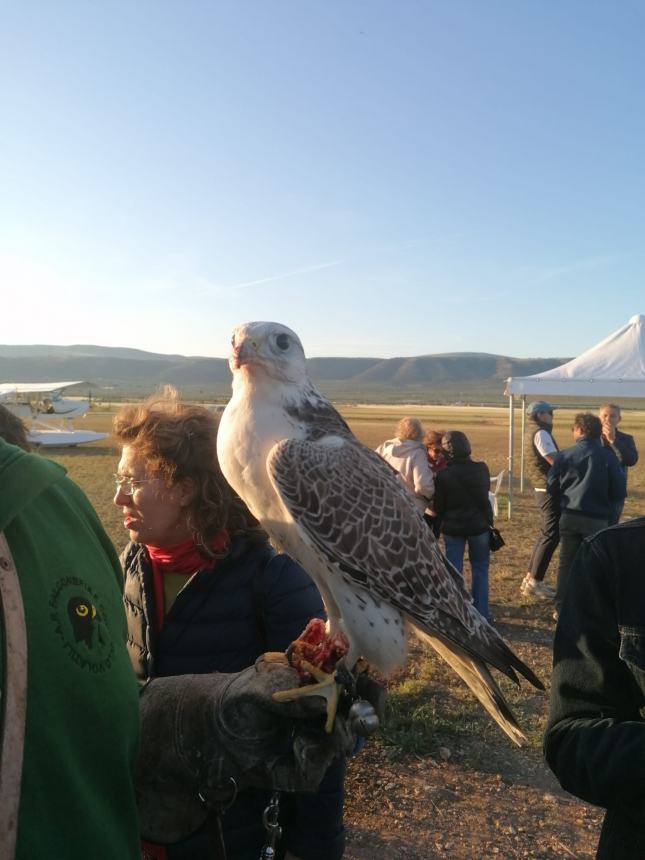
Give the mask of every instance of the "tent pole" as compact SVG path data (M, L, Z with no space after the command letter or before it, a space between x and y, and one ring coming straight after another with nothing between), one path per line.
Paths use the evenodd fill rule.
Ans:
M521 442L520 465L520 493L523 494L524 490L524 479L525 457L525 428L526 406L526 395L522 395L521 426Z
M509 442L508 465L508 519L512 519L512 505L513 483L513 448L514 426L514 399L512 393L509 396Z

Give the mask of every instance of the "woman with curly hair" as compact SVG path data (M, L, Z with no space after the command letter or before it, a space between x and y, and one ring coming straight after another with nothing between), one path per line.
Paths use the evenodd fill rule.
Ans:
M128 623L128 650L136 674L142 682L153 677L193 673L236 672L252 664L265 651L284 651L313 617L324 617L321 598L306 573L288 556L275 554L268 543L266 535L221 475L216 453L217 419L207 408L182 402L174 389L169 388L142 404L124 407L114 419L113 433L121 449L114 502L121 509L130 540L121 557L125 575L124 600ZM329 769L317 794L283 796L280 815L284 831L278 856L308 860L333 860L342 856L344 836L342 818L344 764L338 759ZM221 817L228 856L240 860L257 860L265 839L261 817L270 797L265 793L247 789ZM153 858L204 860L213 855L206 827L182 842L166 846L145 845L146 853Z

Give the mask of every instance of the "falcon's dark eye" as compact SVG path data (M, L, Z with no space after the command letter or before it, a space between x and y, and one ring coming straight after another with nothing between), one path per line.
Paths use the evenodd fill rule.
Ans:
M276 340L276 344L280 350L287 350L289 347L289 339L287 335L282 333L277 336Z

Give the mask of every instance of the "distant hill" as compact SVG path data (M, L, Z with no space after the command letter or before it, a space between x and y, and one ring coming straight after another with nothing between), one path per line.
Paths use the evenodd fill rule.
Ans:
M459 400L502 401L503 381L509 376L534 374L558 366L568 358L521 359L485 353L467 353L463 352L390 359L329 357L309 359L309 369L312 379L331 397L353 400L369 399L418 402ZM180 387L185 396L213 399L226 398L230 391L231 374L226 359L153 353L135 349L86 345L58 346L36 345L0 346L0 381L41 382L80 378L98 389L105 389L115 398L149 393L160 385L169 383Z

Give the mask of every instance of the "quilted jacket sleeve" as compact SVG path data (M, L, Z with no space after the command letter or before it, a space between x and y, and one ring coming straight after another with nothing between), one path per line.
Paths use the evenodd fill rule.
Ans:
M624 600L616 586L621 572L616 570L616 559L606 550L607 541L621 541L627 546L635 537L610 529L583 543L576 557L555 637L550 713L544 744L545 757L564 789L586 801L609 808L613 806L642 807L645 801L645 725L641 713L645 700L645 627L621 624L617 619ZM626 600L634 602L631 593Z

